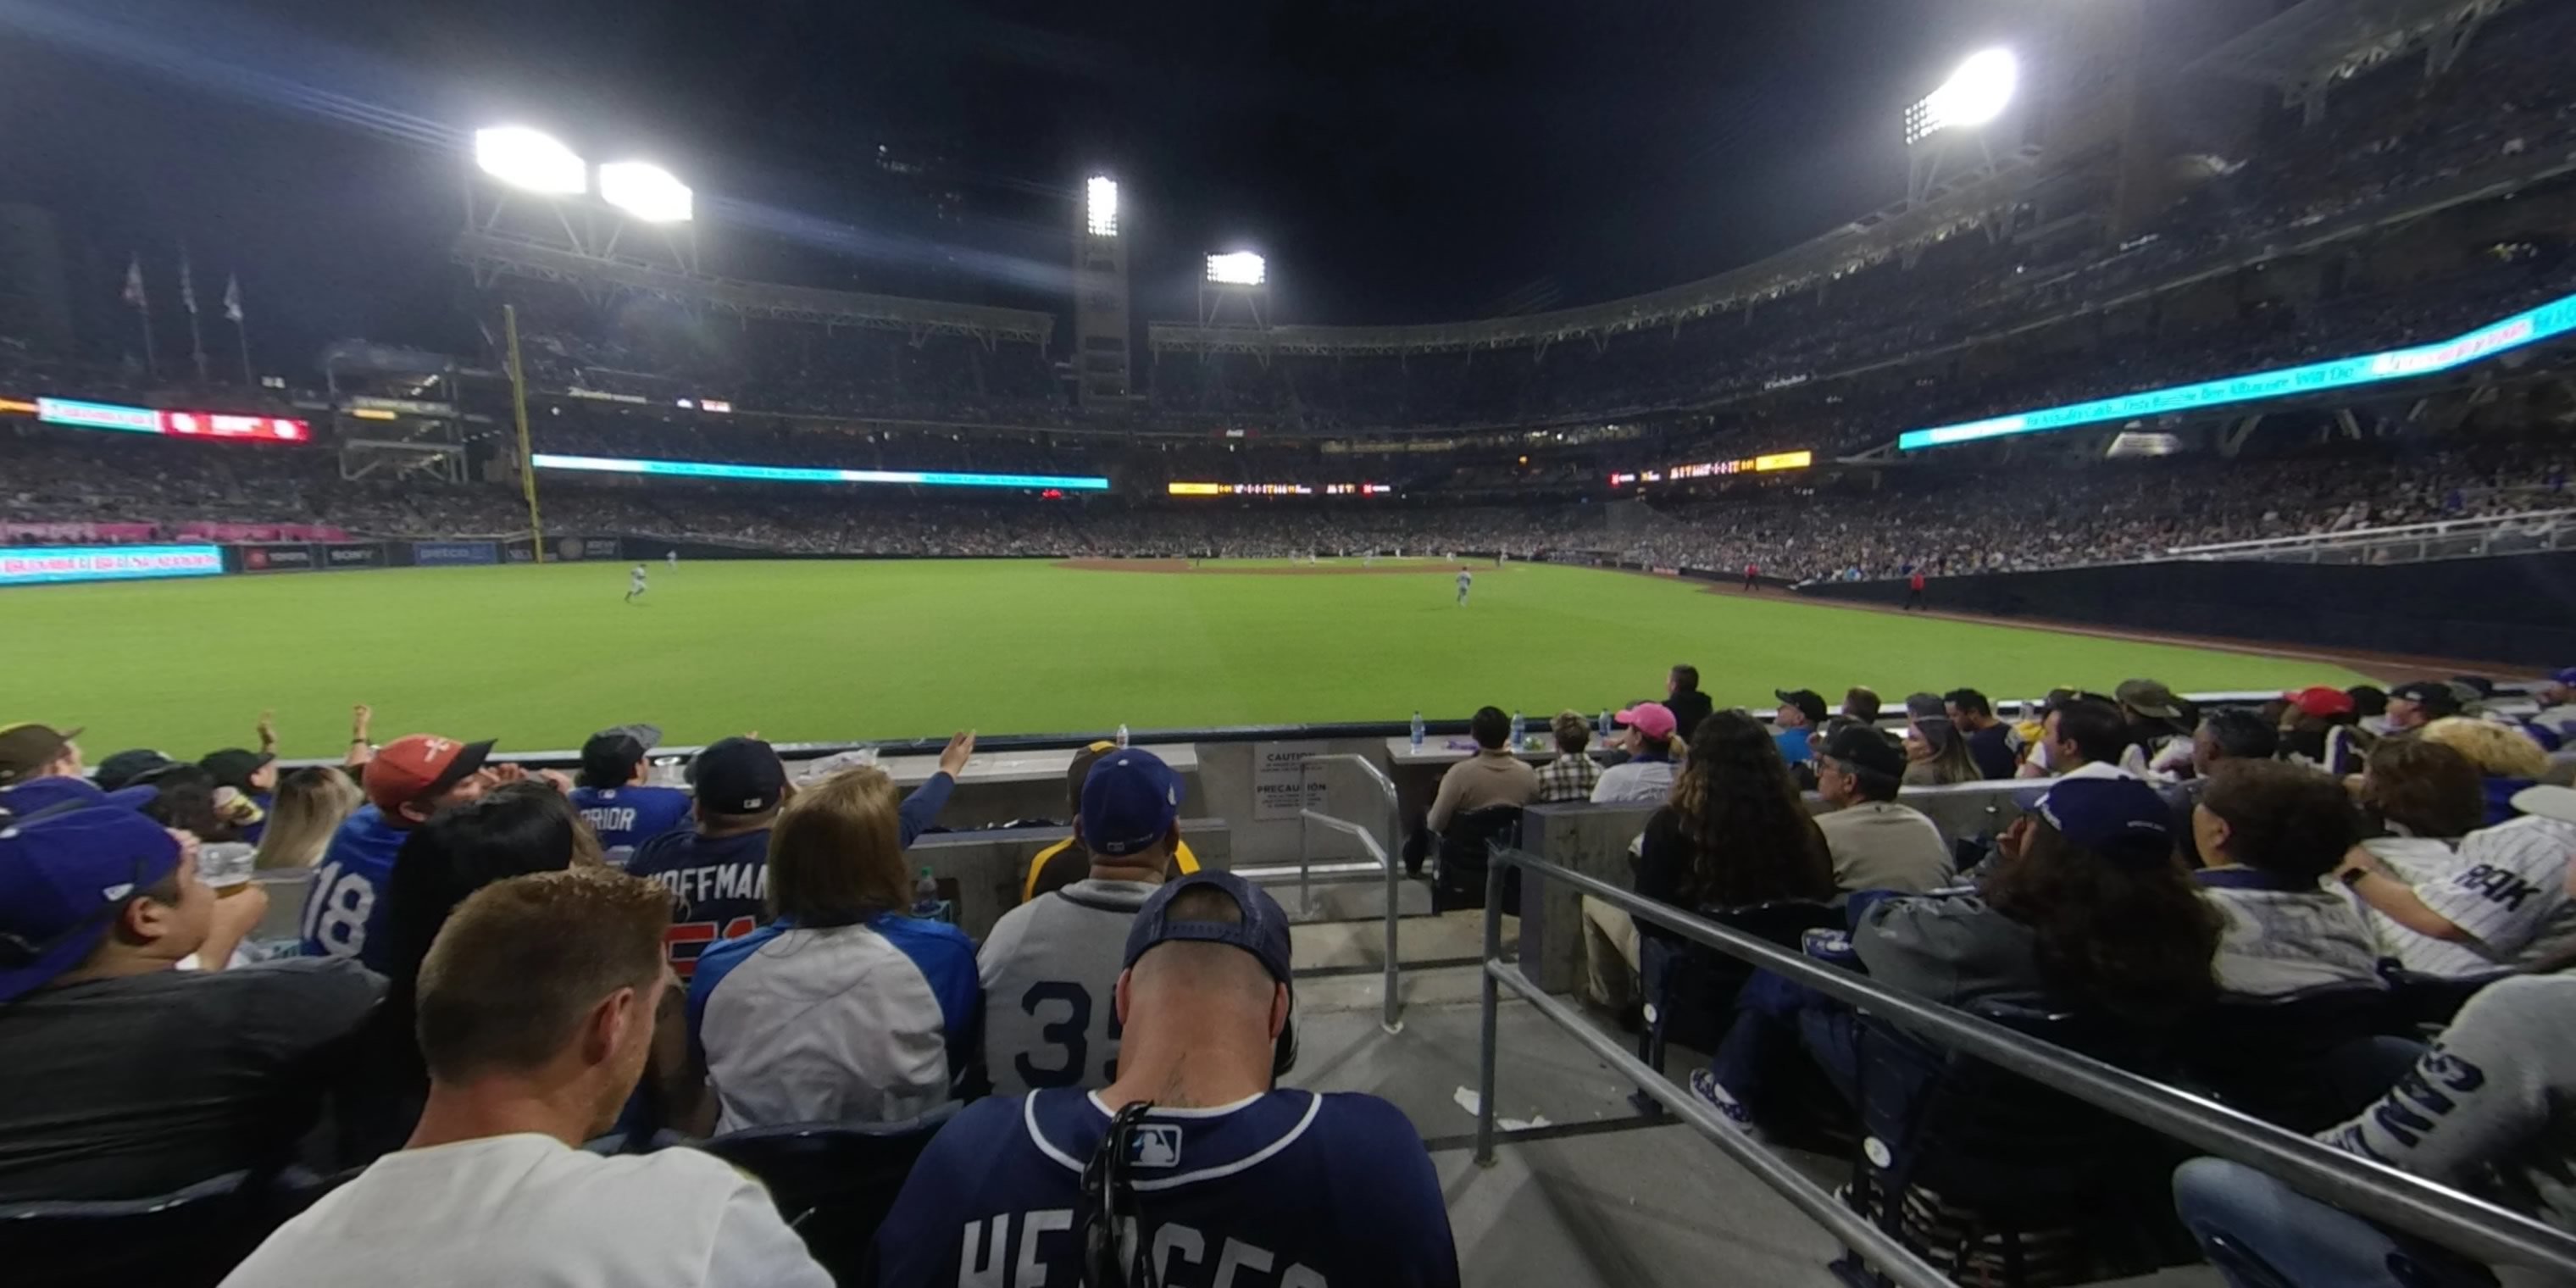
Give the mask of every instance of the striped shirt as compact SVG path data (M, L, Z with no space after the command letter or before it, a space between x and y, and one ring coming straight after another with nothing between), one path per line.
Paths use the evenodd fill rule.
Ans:
M2420 902L2473 938L2462 943L2417 934L2374 910L2368 917L2383 946L2411 970L2448 977L2486 974L2552 959L2576 945L2576 904L2566 893L2566 869L2576 846L2576 825L2532 816L2472 832L2451 855L2439 840L2371 841L2367 847L2396 876L2410 884Z

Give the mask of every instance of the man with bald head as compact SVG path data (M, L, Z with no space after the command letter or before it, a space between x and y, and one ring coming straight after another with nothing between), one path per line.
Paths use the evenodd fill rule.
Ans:
M1417 1130L1389 1103L1358 1093L1321 1094L1275 1086L1295 1057L1288 919L1269 895L1229 872L1199 872L1162 886L1135 916L1113 998L1122 1038L1112 1082L1098 1093L1065 1087L976 1102L952 1121L926 1149L884 1225L874 1256L877 1282L889 1288L943 1288L965 1282L1129 1284L1244 1281L1321 1288L1338 1283L1453 1288L1459 1277L1444 1201Z

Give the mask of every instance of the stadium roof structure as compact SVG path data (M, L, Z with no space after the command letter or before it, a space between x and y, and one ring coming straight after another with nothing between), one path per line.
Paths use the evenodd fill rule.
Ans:
M1047 345L1056 320L1053 313L738 280L680 271L632 260L589 255L483 230L467 229L455 241L451 254L483 283L504 275L586 287L603 287L744 317L906 331L916 335L958 335L990 344L1005 340Z
M2293 92L2325 84L2445 37L2460 44L2478 23L2517 0L2303 0L2196 59L2183 69L2187 73L2255 83Z
M1996 212L2015 203L2048 176L2035 147L2022 147L1948 178L1919 202L1898 202L1775 255L1704 279L1608 302L1509 317L1427 324L1360 326L1287 325L1266 327L1155 322L1147 327L1152 351L1355 356L1546 346L1583 337L1605 343L1611 336L1697 319L1818 286L1921 245L1976 228Z

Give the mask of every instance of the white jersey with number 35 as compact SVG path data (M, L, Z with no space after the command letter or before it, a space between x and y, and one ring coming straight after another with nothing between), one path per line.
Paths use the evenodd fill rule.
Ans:
M1121 1029L1115 1013L1115 983L1122 970L1125 941L1135 914L1158 887L1155 883L1082 880L1011 910L1000 919L978 954L978 973L985 996L982 1051L995 1094L1007 1096L1044 1087L1106 1087L1113 1079Z

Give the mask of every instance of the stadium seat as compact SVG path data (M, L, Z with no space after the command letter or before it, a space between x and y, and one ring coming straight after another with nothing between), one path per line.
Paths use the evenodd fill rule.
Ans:
M320 1179L296 1169L277 1174L231 1172L161 1196L127 1200L42 1201L0 1205L0 1278L11 1284L44 1285L48 1288L195 1288L218 1283L273 1230L345 1178Z
M2100 1279L2106 1269L2141 1272L2187 1244L2175 1223L2139 1224L2171 1209L2164 1189L2177 1155L2147 1129L1971 1057L1940 1048L1864 1014L1858 1030L1862 1067L1857 1090L1864 1137L1852 1199L1862 1213L1957 1280L2030 1288ZM1964 1010L2028 1037L2126 1066L2144 1062L2154 1037L2105 1020L2051 1008L2041 1001L1989 998L1970 1002Z
M1703 945L1641 936L1639 948L1646 1025L1640 1037L1639 1056L1662 1073L1667 1045L1673 1042L1696 1051L1714 1051L1725 1032L1736 994L1755 969L1750 963ZM1799 951L1805 930L1840 927L1845 914L1828 904L1814 901L1780 900L1738 908L1703 908L1701 916L1793 952Z
M2381 1031L2404 1035L2413 1030L2435 1030L2448 1025L2467 1001L2484 987L2513 973L2507 972L2452 978L2429 975L2383 965L2382 973L2391 986L2385 1013L2389 1024Z
M885 1125L799 1124L741 1130L711 1138L694 1146L731 1164L766 1184L783 1217L804 1239L812 1255L844 1286L861 1282L867 1252L917 1158L956 1106L952 1105L917 1120Z
M1494 806L1458 814L1437 839L1433 899L1435 911L1484 907L1489 857L1493 850L1518 845L1524 810L1515 806ZM1503 891L1504 912L1518 916L1521 872L1516 867L1505 871Z
M2314 1133L2345 1119L2386 1089L2387 1083L2351 1076L2353 1059L2388 1024L2389 990L2376 985L2335 985L2271 998L2225 997L2184 1028L2184 1047L2177 1053L2181 1075L2226 1104L2291 1130Z

